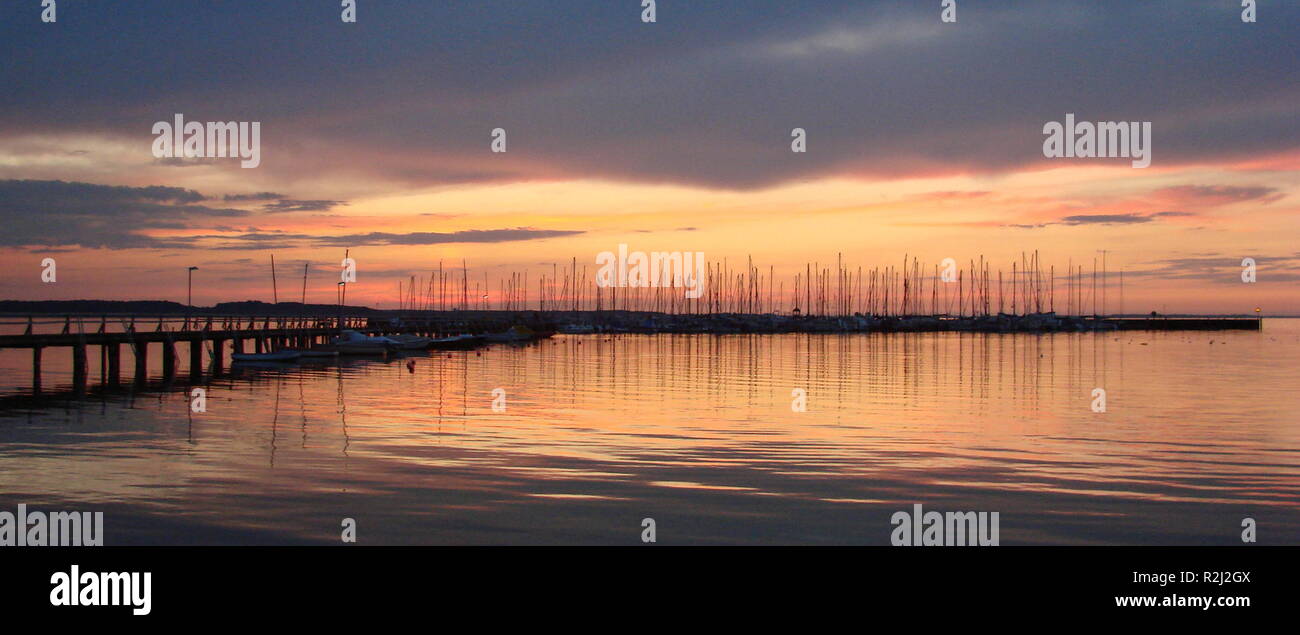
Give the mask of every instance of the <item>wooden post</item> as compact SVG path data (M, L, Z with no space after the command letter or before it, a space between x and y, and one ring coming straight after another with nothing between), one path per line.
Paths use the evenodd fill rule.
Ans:
M172 339L166 339L163 343L163 357L162 361L164 378L169 381L175 376L176 357L175 344Z
M191 378L196 379L200 378L202 374L202 354L204 341L201 337L190 340L190 358L189 365Z
M224 348L225 340L221 338L213 338L213 357L212 362L214 375L219 375L223 372L224 362Z
M104 348L107 354L107 383L114 386L120 384L120 344L116 343L104 344Z
M78 342L73 347L73 377L74 391L78 393L84 393L86 386L88 373L87 368L87 345L83 342Z
M135 366L135 371L133 379L134 383L141 385L147 383L148 372L147 368L148 364L148 341L141 339L134 342Z
M36 345L33 349L33 393L38 395L41 391L41 373L42 351L42 347Z

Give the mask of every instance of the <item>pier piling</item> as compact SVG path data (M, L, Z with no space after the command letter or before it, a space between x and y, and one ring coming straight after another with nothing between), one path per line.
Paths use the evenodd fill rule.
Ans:
M143 385L147 382L148 354L148 342L145 340L136 340L134 346L135 370L133 380L135 384Z
M107 351L107 361L108 365L107 378L107 384L115 386L120 383L120 345L115 342L110 344L105 344L103 348Z
M42 347L38 346L33 346L33 393L38 395L41 391L41 373L42 351Z
M196 379L202 376L202 355L204 340L202 339L190 340L190 349L189 372L192 379Z
M86 386L88 373L87 366L87 346L83 343L79 343L73 346L73 379L74 387L77 392L84 392Z
M217 375L222 374L224 365L224 351L225 339L221 338L214 338L212 341L213 348L212 357L212 374Z
M176 355L175 344L173 340L168 339L163 342L163 352L162 356L163 372L164 378L170 380L175 377Z

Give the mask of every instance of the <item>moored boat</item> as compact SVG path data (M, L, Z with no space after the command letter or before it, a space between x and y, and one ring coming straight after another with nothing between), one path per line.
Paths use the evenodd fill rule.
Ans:
M516 325L505 331L498 333L487 334L485 338L488 342L499 343L507 343L528 341L536 338L536 334L533 330L521 325Z
M484 343L484 337L476 335L457 335L446 337L432 339L429 344L429 348L442 350L453 349L466 349L474 347Z
M397 341L384 337L370 337L355 331L347 330L334 340L332 347L341 355L384 355L393 351L399 350L400 346Z
M559 332L565 334L591 334L597 332L594 326L590 324L567 324L559 327Z
M338 351L331 347L319 347L310 349L293 349L299 353L301 358L333 358L339 355Z
M395 335L386 338L396 341L401 350L427 350L433 341L433 338L407 334Z
M300 356L300 351L284 350L266 353L233 353L231 356L232 360L238 362L273 362L292 361L297 360Z

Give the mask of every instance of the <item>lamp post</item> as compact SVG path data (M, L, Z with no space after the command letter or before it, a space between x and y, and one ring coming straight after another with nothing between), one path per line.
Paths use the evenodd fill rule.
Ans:
M189 266L187 270L187 308L185 324L185 329L188 330L190 313L192 308L192 272L199 268L196 266Z
M340 333L343 331L343 304L345 293L345 282L339 281L337 285L338 292L337 296L338 302L338 326Z

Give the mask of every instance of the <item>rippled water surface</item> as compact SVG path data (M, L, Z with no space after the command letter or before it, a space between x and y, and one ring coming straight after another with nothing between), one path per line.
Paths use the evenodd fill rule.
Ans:
M124 354L125 388L73 397L67 351L46 349L42 399L30 399L30 352L0 350L0 508L104 511L107 544L267 544L339 541L341 518L355 518L360 543L640 543L642 518L655 518L659 543L889 544L891 514L921 502L928 511L999 511L1002 544L1239 544L1242 518L1256 518L1260 543L1300 543L1300 434L1296 372L1300 351L1300 320L1274 319L1260 332L1230 332L1003 335L972 334L559 336L536 344L366 360L236 369L205 380L207 412L191 414L188 382L131 389L129 352ZM1106 413L1092 412L1094 387L1106 390ZM793 412L794 390L806 390L807 412ZM505 390L505 412L492 410L495 388ZM99 381L97 355L92 348L91 384Z

